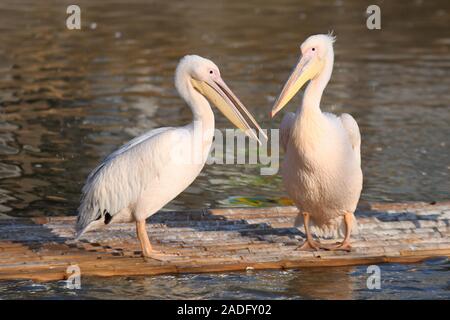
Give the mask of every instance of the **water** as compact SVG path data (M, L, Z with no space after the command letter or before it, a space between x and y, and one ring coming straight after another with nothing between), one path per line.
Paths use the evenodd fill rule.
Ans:
M382 3L382 31L368 31L365 25L365 10L369 2L359 1L178 1L77 1L82 10L82 31L70 31L65 28L65 10L70 1L10 1L0 2L0 183L0 213L16 216L75 215L83 180L102 158L134 136L156 127L181 125L190 121L190 112L173 87L173 73L179 58L188 53L196 53L210 58L220 66L223 77L264 128L278 127L281 116L272 121L267 116L270 107L298 57L298 45L309 35L334 29L337 36L334 74L322 100L322 110L338 113L349 112L358 120L363 139L362 157L365 179L362 199L374 201L436 201L450 199L450 76L449 2L445 0ZM320 274L326 274L329 279L344 277L352 284L342 297L357 298L377 298L386 294L385 289L378 293L363 291L360 281L365 269L361 267L321 271L260 272L252 274L193 275L128 279L89 279L79 297L94 297L98 289L115 298L142 294L148 297L190 297L199 287L207 288L202 297L265 297L274 298L333 297L333 291L320 282ZM168 205L166 209L213 207L236 205L236 197L258 198L258 205L275 205L285 196L279 176L260 176L258 166L211 165L206 167L193 185ZM403 272L411 267L387 265L387 283L413 278L412 283L388 285L389 291L398 298L418 298L432 291L436 297L448 296L448 263L442 261L436 266L418 265L415 272ZM66 297L57 283L43 284L43 291L25 282L0 284L1 297ZM231 127L224 117L216 113L217 128ZM307 294L319 284L324 287L323 294ZM300 101L300 95L286 109L293 110Z
M403 265L389 264L381 265L381 289L368 289L367 284L368 275L366 267L309 268L300 270L246 272L219 274L173 275L153 277L82 278L80 290L67 290L65 281L46 283L34 283L30 281L15 281L6 283L0 289L0 296L6 299L22 298L69 299L87 298L94 299L194 299L310 299L450 299L450 279L437 278L435 274L444 274L450 272L450 264L447 258L438 258L419 264Z

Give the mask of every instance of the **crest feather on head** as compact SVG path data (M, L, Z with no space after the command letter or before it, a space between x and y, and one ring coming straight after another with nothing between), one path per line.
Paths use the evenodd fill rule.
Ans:
M334 44L336 40L336 36L334 34L334 30L332 30L328 32L327 36L329 37L333 44Z

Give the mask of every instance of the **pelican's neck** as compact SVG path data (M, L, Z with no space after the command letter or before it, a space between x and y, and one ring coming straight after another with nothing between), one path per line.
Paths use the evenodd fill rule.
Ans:
M332 71L333 70L334 56L332 50L326 57L324 67L322 71L318 76L311 80L306 89L304 94L302 103L300 107L297 111L299 118L309 117L310 116L321 115L320 104L323 92L327 85L331 77Z
M194 88L190 80L190 76L182 70L177 70L175 80L175 84L178 91L180 95L186 102L191 109L193 116L193 123L197 125L201 122L201 127L203 132L207 131L214 131L214 115L210 105L206 98L202 95L196 90Z
M193 86L189 74L184 70L183 66L179 66L176 71L175 82L176 87L181 97L184 99L191 109L193 114L193 122L186 126L192 135L191 156L192 163L203 166L206 162L210 150L214 135L214 116L209 103L204 96L199 93Z

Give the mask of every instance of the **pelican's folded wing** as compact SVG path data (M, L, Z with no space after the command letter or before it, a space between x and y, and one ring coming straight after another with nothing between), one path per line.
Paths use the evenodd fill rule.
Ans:
M280 126L280 135L281 143L285 151L287 150L288 141L289 141L291 134L292 127L295 120L295 113L289 112L284 116Z
M349 138L351 144L360 165L360 153L361 137L358 124L350 114L345 113L340 116L340 119L345 130L347 131Z
M152 175L157 176L164 165L168 162L169 152L161 152L161 146L166 145L170 146L171 141L178 138L178 132L173 128L167 127L153 130L135 138L112 153L96 168L89 175L82 191L83 194L80 206L78 210L77 227L78 234L81 235L90 223L101 218L107 213L112 217L121 210L129 206L137 197L144 186L140 184L152 181Z

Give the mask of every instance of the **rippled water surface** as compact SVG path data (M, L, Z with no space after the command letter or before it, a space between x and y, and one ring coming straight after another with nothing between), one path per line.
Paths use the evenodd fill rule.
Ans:
M84 178L101 159L129 139L152 128L186 124L191 118L190 111L176 93L173 83L173 73L179 58L188 53L196 53L212 59L219 65L224 79L265 128L278 127L281 116L271 122L266 114L298 57L298 45L309 35L334 29L337 36L334 74L322 100L322 110L351 113L358 122L362 133L362 158L365 183L362 198L366 200L393 201L425 200L436 201L450 198L450 38L449 29L450 13L448 1L382 1L382 31L368 31L365 24L366 1L143 1L77 1L82 9L82 31L70 31L65 28L66 8L70 1L0 1L0 216L74 215ZM86 280L86 289L80 296L100 297L103 289L107 297L142 295L148 297L192 297L199 287L206 288L200 297L220 297L221 292L228 297L296 297L333 297L327 287L314 292L322 273L313 271L197 276L161 277L142 279ZM227 206L234 204L236 197L257 197L263 205L270 205L285 195L279 176L260 176L258 166L209 165L193 185L168 205L167 209ZM437 296L448 296L448 264L443 262L439 267L417 266L417 272L402 272L414 267L391 266L386 269L394 284L388 286L396 297L420 297L423 290L434 290ZM342 298L379 297L386 293L371 293L360 289L361 268L326 271L330 279L342 277L349 286ZM23 283L14 283L5 288L19 288L17 293L2 290L0 296L58 297L58 283L48 284L49 292ZM231 127L223 116L216 113L217 127ZM394 283L409 277L414 279L410 285ZM297 96L287 109L293 110L300 100Z
M302 270L249 272L243 273L211 274L147 277L121 277L96 279L83 277L80 290L68 290L64 281L48 283L34 283L30 281L15 281L4 283L0 290L0 295L7 299L20 298L38 298L53 299L57 298L74 299L84 298L97 299L195 299L324 299L450 299L450 284L447 278L436 277L450 272L450 264L447 258L437 258L418 264L404 265L388 264L380 266L381 276L380 289L368 289L367 284L368 278L367 267L310 268Z

